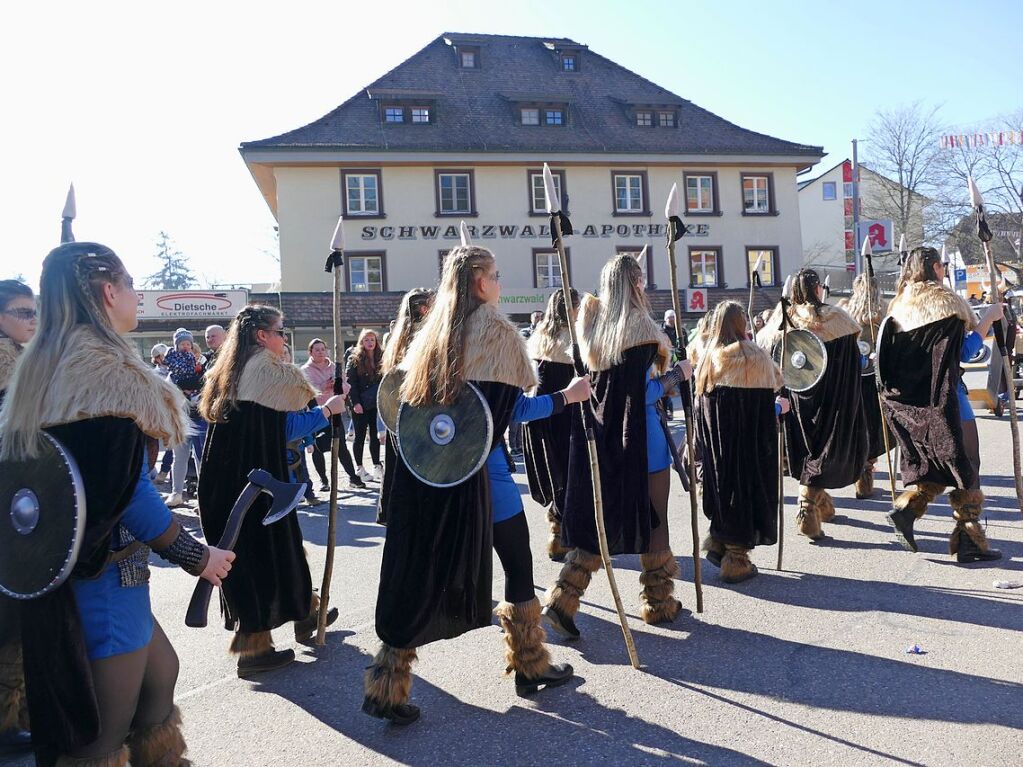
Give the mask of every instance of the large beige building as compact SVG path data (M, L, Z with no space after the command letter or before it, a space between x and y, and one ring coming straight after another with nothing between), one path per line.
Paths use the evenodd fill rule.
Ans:
M280 136L242 144L241 154L279 224L283 294L308 294L325 290L323 263L338 215L344 215L347 246L345 284L352 300L359 294L394 295L417 285L435 285L444 253L459 243L459 222L468 223L473 241L496 251L508 313L518 317L537 307L561 279L543 207L541 168L545 161L553 168L576 233L566 240L573 285L594 290L602 265L615 253L649 251L643 264L655 309L669 305L664 206L672 183L681 190L687 235L677 244L680 288L705 288L697 311L748 288L750 265L763 255L762 281L770 290L803 262L796 175L819 162L822 149L777 139L735 126L571 40L445 34L321 119Z

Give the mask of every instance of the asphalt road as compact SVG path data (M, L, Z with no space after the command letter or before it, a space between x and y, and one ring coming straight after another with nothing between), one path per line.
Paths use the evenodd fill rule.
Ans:
M857 502L850 490L835 492L838 518L825 529L831 538L815 546L794 533L796 483L786 480L785 570L775 571L775 546L753 552L761 576L741 586L722 585L714 568L704 563L705 612L695 614L688 499L674 479L670 512L671 537L683 571L677 591L687 610L672 626L648 627L639 620L638 556L617 557L615 569L643 668L630 668L605 575L596 575L577 622L584 638L571 645L552 642L553 659L573 663L578 677L572 684L525 700L516 697L512 680L503 676L503 642L497 625L421 649L412 698L424 711L419 723L400 729L361 714L362 674L377 646L373 616L384 530L374 524L374 493L344 495L331 601L342 610L324 648L297 647L298 663L254 681L240 681L227 651L230 636L222 628L186 629L182 620L194 580L156 560L152 587L154 611L181 656L177 700L183 712L191 757L200 767L236 765L276 767L332 765L522 765L562 763L756 765L1002 765L1023 763L1023 673L1020 662L1023 590L994 590L995 579L1023 579L1023 525L1013 489L1011 447L1007 422L980 418L988 537L1006 554L998 566L956 566L946 552L952 514L943 496L917 527L921 553L913 555L897 547L884 519L887 475L880 472L875 499ZM541 509L529 499L522 473L518 475L531 528L538 594L552 582L559 568L544 557L545 523ZM325 550L326 504L299 509L315 582L321 577ZM274 632L278 647L293 646L288 628ZM495 561L494 595L502 594L502 572ZM28 759L0 761L0 765L29 765ZM197 529L196 516L185 513L182 520ZM924 654L906 654L916 644Z

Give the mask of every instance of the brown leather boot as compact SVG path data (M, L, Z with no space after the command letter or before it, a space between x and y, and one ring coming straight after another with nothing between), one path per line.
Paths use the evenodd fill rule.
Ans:
M896 500L894 509L887 516L895 531L897 538L902 546L912 552L917 552L918 548L915 540L913 528L915 521L925 514L930 503L945 490L944 486L929 482L920 482L913 488L903 491Z
M679 567L671 549L640 555L640 561L643 571L640 576L640 581L643 586L641 597L643 604L641 614L645 622L652 625L674 621L681 610L681 603L673 597L675 579L679 573Z
M864 499L872 497L874 490L874 472L876 463L876 459L870 459L855 483L855 497L858 499Z
M758 570L749 558L749 550L743 547L727 544L720 572L720 579L726 583L735 584L751 579L757 575Z
M970 563L982 561L994 561L1001 558L1001 552L990 548L983 527L979 521L984 496L981 490L956 489L952 491L949 496L956 525L950 538L950 554L956 555L958 563Z
M561 521L552 507L547 510L547 519L550 530L550 536L548 540L547 550L550 560L556 562L564 562L567 555L571 549L564 547L561 542Z
M175 705L163 723L138 728L132 732L127 742L130 752L131 767L190 767L191 762L183 757L187 749L181 729L181 716L180 711Z
M821 491L817 488L800 485L799 504L796 520L798 532L814 541L822 539L824 535L819 514L819 500Z

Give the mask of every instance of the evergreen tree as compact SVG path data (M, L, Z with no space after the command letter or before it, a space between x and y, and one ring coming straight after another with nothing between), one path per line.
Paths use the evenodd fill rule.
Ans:
M177 249L166 232L161 231L158 236L156 256L161 265L160 269L145 279L145 286L161 290L181 290L194 287L196 283L195 277L188 264L188 258Z

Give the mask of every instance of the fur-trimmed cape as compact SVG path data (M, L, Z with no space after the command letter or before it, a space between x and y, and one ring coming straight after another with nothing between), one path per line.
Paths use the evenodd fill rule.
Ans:
M850 316L846 310L838 306L821 305L816 312L811 304L791 304L789 311L789 315L793 328L810 330L825 343L853 334L858 336L861 331L861 325ZM769 352L781 334L781 305L773 310L764 327L757 335L757 344Z
M621 362L626 351L645 344L657 344L658 348L654 364L660 372L666 369L671 359L671 347L669 339L645 309L631 305L624 334L617 339L613 347L599 352L591 347L589 342L597 319L601 310L601 302L597 297L588 294L583 296L578 312L577 323L577 330L582 358L588 369L592 371L604 371Z
M940 283L931 281L907 283L889 304L888 312L899 324L902 331L906 332L952 316L957 316L964 322L966 331L973 330L976 325L976 318L967 301Z
M245 364L238 382L237 391L237 400L254 402L275 411L292 412L303 410L317 394L298 366L285 362L268 350L262 349L254 354Z
M21 350L12 339L5 337L0 337L0 393L6 390L14 371L14 367ZM0 403L2 401L2 394L0 394Z
M534 332L527 343L528 354L531 359L539 361L546 361L573 365L571 353L571 340L569 328L564 327L554 339L545 334Z
M468 317L467 324L467 343L463 373L466 380L501 383L527 390L537 385L537 379L533 364L526 350L525 340L514 326L496 306L484 303ZM422 334L416 336L417 342Z
M784 385L780 369L766 352L751 341L741 340L725 346L714 347L701 361L700 367L707 366L706 372L705 391L709 392L717 387L750 388L761 388L776 392ZM697 381L701 382L701 371L697 370Z

